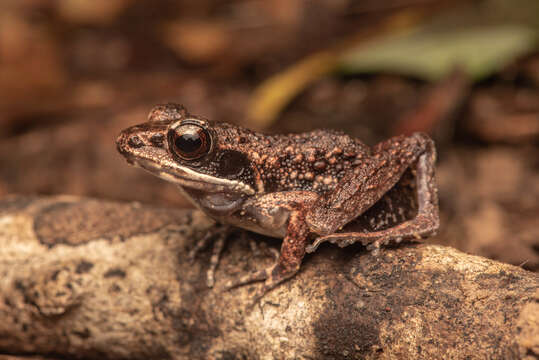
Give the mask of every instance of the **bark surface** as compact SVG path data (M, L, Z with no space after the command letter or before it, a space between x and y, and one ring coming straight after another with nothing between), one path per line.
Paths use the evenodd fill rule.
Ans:
M211 251L205 251L191 264L186 257L196 238L203 236L211 222L198 211L156 208L130 203L117 203L71 197L38 198L9 197L0 201L0 354L10 354L9 359L28 356L122 359L389 359L399 358L430 359L522 359L539 357L539 275L517 267L462 253L451 248L424 244L384 248L378 256L372 256L359 245L341 249L325 244L305 259L298 275L266 295L257 306L249 309L256 284L225 292L220 287L229 280L269 265L273 260L269 247L279 247L280 240L256 237L256 250L249 246L248 237L231 236L216 274L216 286L212 289L205 287L206 273Z

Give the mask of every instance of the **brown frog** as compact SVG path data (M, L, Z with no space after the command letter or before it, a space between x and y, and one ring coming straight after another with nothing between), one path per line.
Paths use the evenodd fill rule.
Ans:
M184 107L174 104L156 106L150 113L148 122L124 130L117 138L117 148L130 164L142 167L153 174L178 185L183 192L194 204L219 223L231 225L274 237L283 238L280 255L274 266L251 274L228 286L229 288L257 281L265 281L256 295L257 299L283 281L297 273L306 252L312 252L323 242L328 241L342 247L358 242L375 251L383 244L429 236L437 230L439 223L437 193L434 175L435 149L433 142L427 135L416 133L408 137L398 135L371 148L358 140L337 131L319 130L299 134L281 135L265 135L232 124L211 122L188 113ZM212 262L213 269L218 262L214 256ZM223 241L225 232L221 231L219 238Z

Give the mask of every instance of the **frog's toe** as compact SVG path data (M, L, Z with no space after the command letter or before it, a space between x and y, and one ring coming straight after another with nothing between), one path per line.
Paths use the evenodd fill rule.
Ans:
M207 272L206 273L206 283L209 288L213 287L215 282L215 273L219 263L222 251L224 247L227 238L231 230L230 226L215 225L207 231L205 235L195 243L194 247L190 250L187 256L189 262L193 264L197 256L207 245L210 241L214 239L213 244L212 251Z
M238 279L229 281L224 287L224 291L228 291L236 288L257 282L263 281L267 279L269 274L268 269L263 269L246 275Z
M249 307L251 308L255 305L270 291L286 280L294 276L299 269L299 266L291 268L286 268L282 266L282 264L277 263L277 264L262 270L250 274L234 282L229 283L225 288L227 290L233 289L241 286L260 281L264 281L264 283L260 286L252 297L252 301Z

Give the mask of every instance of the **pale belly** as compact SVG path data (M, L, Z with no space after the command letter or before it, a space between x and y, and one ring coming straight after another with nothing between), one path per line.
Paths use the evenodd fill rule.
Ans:
M288 220L292 211L306 211L309 207L318 197L317 193L304 191L292 191L272 193L239 198L235 198L229 195L220 197L218 194L193 194L190 190L183 191L196 206L212 218L221 223L235 226L267 236L279 238L284 238L287 232Z

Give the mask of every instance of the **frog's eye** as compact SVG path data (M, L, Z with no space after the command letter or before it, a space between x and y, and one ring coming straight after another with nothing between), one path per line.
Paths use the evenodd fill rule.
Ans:
M211 149L211 139L210 135L206 129L196 124L185 124L169 130L168 137L169 145L173 153L183 160L196 160L207 154Z

